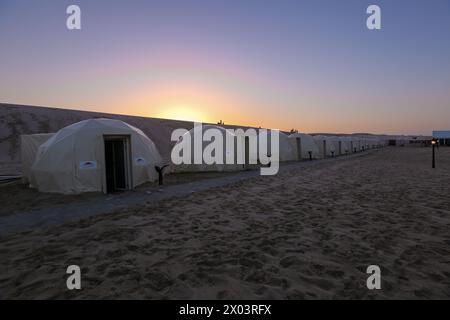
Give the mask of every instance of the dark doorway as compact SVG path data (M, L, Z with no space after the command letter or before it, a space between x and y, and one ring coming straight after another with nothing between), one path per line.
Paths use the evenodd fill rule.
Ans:
M108 193L126 190L128 190L130 185L129 180L129 150L128 137L118 136L104 136L105 154L105 165L106 187Z
M249 169L250 165L250 146L249 137L247 136L245 136L244 143L244 149L245 147L244 154L244 168L245 170ZM259 161L259 158L258 159Z
M302 153L301 142L301 138L296 137L298 138L296 138L297 155L297 160L300 161L302 160Z

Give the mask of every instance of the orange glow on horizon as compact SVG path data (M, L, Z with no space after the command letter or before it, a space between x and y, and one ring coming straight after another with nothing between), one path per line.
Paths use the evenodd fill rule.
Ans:
M163 107L161 111L152 116L159 118L177 120L185 121L200 122L211 122L207 115L196 108L192 107L187 104L174 104L167 107Z

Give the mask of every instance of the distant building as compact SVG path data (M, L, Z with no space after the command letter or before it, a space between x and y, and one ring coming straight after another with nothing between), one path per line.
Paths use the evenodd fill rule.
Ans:
M403 135L401 136L389 136L387 137L389 146L411 147L415 147L424 146L430 145L432 137L430 136L407 136Z
M447 131L433 131L433 138L437 139L439 140L439 144L442 145L450 146L450 130L445 130Z

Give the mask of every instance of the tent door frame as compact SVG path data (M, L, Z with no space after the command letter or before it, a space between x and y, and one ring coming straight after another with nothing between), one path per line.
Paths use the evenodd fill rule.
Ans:
M107 141L118 141L122 142L123 150L123 162L124 170L125 188L117 188L115 185L113 192L117 192L131 190L133 185L132 176L132 170L131 136L129 135L103 135L104 166L103 175L103 191L105 194L112 191L108 191L108 184L106 171L106 167L107 163L106 154L105 150Z

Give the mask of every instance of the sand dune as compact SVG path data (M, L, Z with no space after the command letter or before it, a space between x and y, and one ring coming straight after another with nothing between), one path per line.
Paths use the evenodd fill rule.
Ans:
M0 298L101 298L240 299L393 298L450 298L450 148L438 151L438 169L430 169L430 149L414 148L390 148L384 151L346 161L334 161L317 164L306 170L294 169L272 177L259 177L225 187L199 192L183 198L167 200L46 230L15 235L1 240ZM66 269L69 264L78 264L82 270L82 291L70 292L65 287ZM369 291L366 287L366 267L371 264L380 265L382 273L382 291Z

